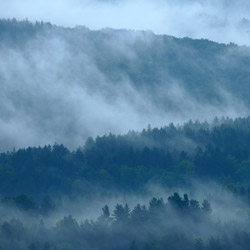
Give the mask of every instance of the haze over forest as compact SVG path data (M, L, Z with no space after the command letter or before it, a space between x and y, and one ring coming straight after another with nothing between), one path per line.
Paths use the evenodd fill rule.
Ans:
M249 2L245 0L235 2L207 0L158 0L88 0L34 1L0 0L0 250L165 250L248 250L250 243L250 65L250 35Z
M202 121L206 120L210 121L216 116L234 117L247 115L249 108L249 73L250 51L248 47L241 47L232 43L227 45L205 40L194 40L187 38L181 39L165 35L156 35L149 31L136 31L105 29L97 31L92 31L85 27L67 28L55 26L50 24L11 21L1 20L1 62L0 67L2 83L0 128L1 150L57 143L63 143L73 149L83 144L87 137L101 135L108 133L126 133L130 130L139 131L148 126L163 126L172 122L176 124L185 122L190 119Z

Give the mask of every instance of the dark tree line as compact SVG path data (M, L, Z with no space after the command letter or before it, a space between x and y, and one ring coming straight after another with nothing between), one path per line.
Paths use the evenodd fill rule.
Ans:
M160 198L153 198L148 206L139 204L132 209L126 204L117 204L112 212L106 204L97 220L87 220L80 222L70 215L65 217L52 227L48 226L45 222L56 210L60 203L60 194L71 197L86 196L98 192L105 194L111 191L141 193L147 185L153 183L168 187L189 186L191 179L206 180L213 180L224 185L235 194L250 202L250 117L233 119L225 118L215 118L213 122L189 122L183 125L170 125L160 128L147 128L140 132L131 131L125 135L115 135L111 134L88 139L82 147L73 151L60 144L48 145L41 147L31 147L0 153L0 250L76 250L80 249L95 250L161 250L165 249L202 250L248 250L250 245L249 222L246 217L242 223L236 222L224 224L214 220L209 201L198 202L185 194L182 198L178 193L168 197L167 202ZM27 20L21 21L14 20L0 20L0 49L4 51L8 48L17 51L30 51L33 41L41 43L56 38L64 43L70 55L80 54L88 57L112 84L119 82L122 76L126 76L136 89L145 88L152 96L152 101L158 105L174 112L179 108L174 103L159 97L157 90L158 83L163 79L166 84L173 78L179 81L183 88L199 103L209 102L215 105L223 103L223 99L217 91L214 83L221 82L221 86L241 100L249 107L249 78L250 54L249 48L244 48L231 44L219 44L206 40L179 39L169 36L157 36L152 33L110 29L99 31L91 31L84 27L64 28L41 22L31 23ZM129 37L128 49L136 55L132 61L113 46L121 37ZM82 60L72 68L74 73L69 75L69 81L77 77L80 82L86 78L81 74ZM27 219L23 221L15 215L13 219L8 219L12 211L19 212ZM165 72L171 79L160 77ZM225 57L233 63L225 64ZM141 38L133 40L137 33ZM4 77L0 77L0 81L7 81Z
M14 249L21 250L25 249L34 250L76 250L80 249L103 250L159 250L163 249L202 250L233 250L237 249L244 250L249 248L250 240L250 233L245 229L249 227L249 221L237 225L237 222L230 224L223 224L214 222L212 210L209 202L205 200L200 204L197 200L191 199L185 193L182 198L178 193L174 193L166 202L161 198L154 198L149 202L148 206L139 204L132 209L128 205L116 204L112 212L106 204L102 209L102 214L95 220L87 220L80 222L70 215L65 217L59 221L52 227L45 224L42 219L33 219L33 223L27 222L23 222L17 219L3 220L0 223L0 249L10 250Z
M140 133L130 132L125 135L106 135L95 139L89 138L83 147L75 151L68 150L65 146L56 144L52 146L26 148L0 154L0 193L5 196L25 193L41 199L41 195L52 194L85 194L100 188L107 191L113 189L120 191L141 191L147 183L157 183L169 187L188 184L191 177L202 180L211 179L219 182L233 190L245 189L244 195L247 195L250 172L250 117L235 119L215 119L213 123L190 122L181 126L170 125L162 128L146 129Z
M76 249L155 249L152 245L157 244L161 245L168 244L173 241L172 237L184 237L185 232L187 225L205 223L212 223L210 218L211 214L211 210L209 202L204 200L201 205L197 200L190 200L186 194L182 198L177 192L174 195L169 197L166 204L163 199L154 198L150 201L148 206L138 204L131 210L128 205L116 204L112 213L106 204L102 209L102 214L94 221L86 220L80 223L70 215L65 217L56 223L55 227L51 228L46 227L42 220L36 225L27 226L28 222L23 224L20 220L14 219L0 223L0 249ZM181 229L172 226L182 220L183 226ZM167 242L161 242L162 237L168 238ZM24 197L15 197L15 201ZM193 242L190 240L190 244L196 244ZM26 211L30 214L30 209Z

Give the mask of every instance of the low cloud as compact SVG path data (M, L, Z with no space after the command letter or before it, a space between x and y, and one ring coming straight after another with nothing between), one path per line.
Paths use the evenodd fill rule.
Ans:
M111 76L113 72L102 70L94 58L102 58L93 46L92 41L87 39L78 41L77 44L83 44L82 48L75 50L67 39L51 33L48 37L42 35L26 41L25 47L11 46L4 43L0 50L1 97L0 102L0 151L23 147L57 143L62 143L71 148L75 148L83 144L85 139L89 136L95 136L107 133L125 133L131 130L141 130L149 124L153 126L163 126L171 122L181 123L190 119L208 120L213 119L215 115L235 117L240 115L245 116L248 111L244 104L226 90L220 88L216 91L221 97L222 101L220 105L201 102L182 87L181 83L164 73L154 89L143 87L138 88L131 80L124 70L115 74L115 81ZM152 33L135 33L129 35L125 32L111 37L107 40L102 41L104 47L108 54L106 59L114 57L118 60L128 60L132 62L138 58L135 46L139 42L143 41L143 46L152 46ZM112 34L113 30L106 30L106 36Z

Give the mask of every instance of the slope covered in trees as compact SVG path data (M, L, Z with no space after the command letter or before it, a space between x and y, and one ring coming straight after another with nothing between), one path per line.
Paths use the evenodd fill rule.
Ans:
M46 41L55 40L60 47L60 41L70 54L67 60L71 60L71 65L66 62L62 67L66 65L72 70L71 74L67 72L69 82L74 76L79 78L79 81L84 80L84 67L86 57L88 57L89 63L94 63L103 74L115 84L125 78L129 79L137 88L146 87L154 92L157 85L162 84L166 87L170 87L171 79L179 84L194 97L199 99L200 102L218 103L225 97L220 91L220 89L225 90L243 100L248 106L250 105L248 95L250 86L249 81L250 51L248 47L241 47L234 44L221 44L207 40L194 40L187 38L181 39L165 35L155 35L149 31L117 30L109 29L105 29L98 31L92 31L85 27L81 26L74 28L65 28L52 25L49 23L37 22L34 24L27 21L20 21L12 20L0 20L0 33L1 49L11 48L18 49L25 52L29 49L35 49L38 42L42 48ZM78 54L82 54L82 58L77 61L73 57ZM92 82L96 84L96 80L93 75ZM168 102L163 104L172 106Z
M210 204L204 200L200 208L198 200L189 200L186 194L183 199L176 193L168 199L168 204L161 199L153 198L150 202L148 207L139 204L131 211L127 204L123 205L117 204L112 214L111 214L107 205L102 209L103 213L95 222L87 220L79 224L72 216L66 216L56 224L55 228L46 228L42 222L37 225L33 225L31 229L27 225L18 220L12 220L1 223L0 228L0 247L7 249L37 249L79 249L83 248L92 249L140 249L145 246L148 249L154 249L153 245L165 246L174 244L176 247L185 246L185 242L179 243L175 242L175 240L170 238L162 241L161 238L168 234L172 237L180 237L184 239L188 224L199 224L207 222L212 225L212 222L209 217L211 212ZM175 232L171 227L174 222L169 216L175 212L178 213L176 220L182 221L183 227L181 232ZM195 240L187 239L190 246L195 245ZM163 218L167 222L159 223ZM198 229L193 232L197 235Z
M2 195L14 195L25 193L39 197L46 194L85 194L94 189L127 191L142 191L147 184L154 183L169 187L190 185L190 179L209 180L218 181L224 185L229 185L236 188L240 186L247 188L249 180L250 138L250 117L234 119L215 119L213 123L190 122L180 126L171 125L162 128L146 129L139 133L133 131L123 135L117 135L109 134L95 139L89 138L83 147L75 151L68 150L65 146L56 144L52 146L36 147L30 147L0 154L0 191Z
M211 122L190 121L181 125L159 126L172 119L177 121L192 117L205 119L217 114L233 115L249 114L250 68L250 49L232 44L220 44L206 40L181 39L165 35L156 35L148 31L115 30L107 29L92 31L85 27L65 28L41 22L33 23L13 20L0 20L0 151L0 249L35 250L106 250L159 250L163 249L202 250L222 250L249 249L250 159L250 118L216 118ZM210 183L222 184L223 189L208 186L208 190L215 189L210 196L214 206L207 199L200 202L185 194L181 196L176 192L165 201L161 198L152 198L148 205L142 203L135 206L121 203L118 198L123 195L131 195L137 197L147 197L149 187L160 187L164 190L189 190L192 195L196 181L205 184ZM93 219L84 218L86 210L96 210L90 206L100 197L118 201L111 213L110 206L105 205L100 216ZM144 129L140 132L130 131L126 135L119 132L144 127L148 120L158 127ZM77 211L76 206L81 208L81 219L68 214ZM92 134L102 136L89 137L83 145L84 138ZM6 151L11 145L16 145L17 149ZM49 145L48 140L61 142ZM65 200L72 206L69 210L65 204ZM67 146L73 147L80 146L76 151ZM104 134L108 131L116 131L117 133ZM85 199L87 203L76 203ZM26 148L19 145L31 145Z
M248 249L250 241L249 226L249 218L240 223L236 221L232 223L219 223L215 221L209 202L205 200L200 203L196 200L190 199L186 193L182 198L178 193L174 193L173 195L169 196L166 203L163 199L152 198L147 206L138 204L131 210L128 205L116 204L112 213L106 204L102 209L102 214L95 220L89 220L79 221L70 215L65 216L52 227L44 224L43 220L34 216L28 220L24 221L19 219L5 220L0 222L0 247L6 250L14 249L51 250L71 250L75 249L110 250L114 249L129 250L157 250L161 249L204 250L209 250L222 249L220 250Z

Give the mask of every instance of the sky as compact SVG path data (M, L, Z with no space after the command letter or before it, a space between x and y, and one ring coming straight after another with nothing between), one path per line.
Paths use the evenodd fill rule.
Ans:
M229 1L225 0L150 0L51 0L0 0L0 18L16 18L20 20L27 18L31 21L48 21L54 24L73 27L77 25L83 25L93 29L99 29L107 27L146 30L151 30L158 34L167 34L179 37L206 38L219 42L227 43L232 42L242 45L249 45L250 27L250 19L248 19L250 8L250 2L246 0Z

